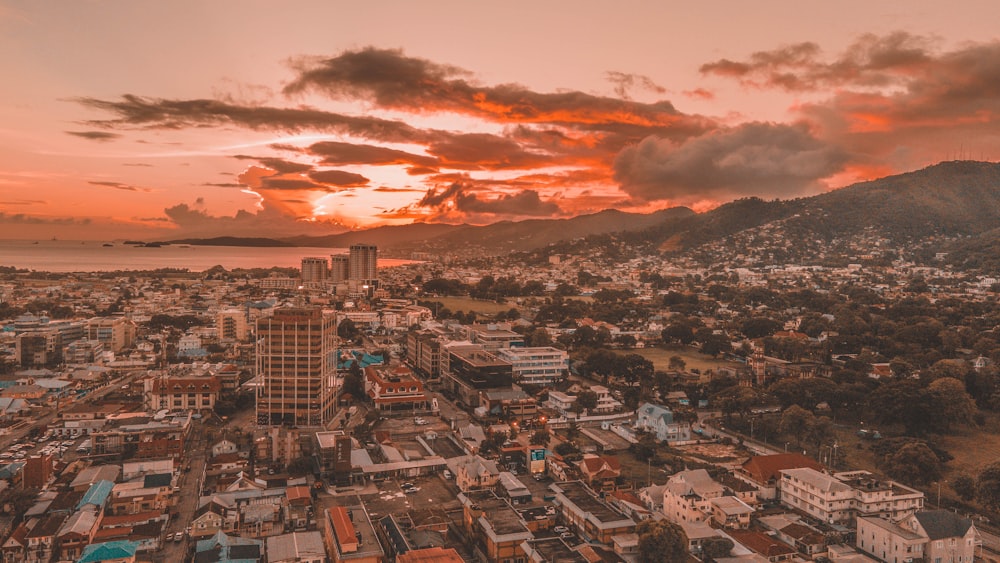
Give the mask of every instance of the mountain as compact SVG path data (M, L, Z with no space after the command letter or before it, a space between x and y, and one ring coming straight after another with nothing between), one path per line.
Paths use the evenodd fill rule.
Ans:
M864 232L886 238L898 244L940 236L978 235L995 228L1000 220L1000 164L981 162L954 161L945 162L916 171L860 183L808 198L768 201L752 198L734 201L702 214L651 228L643 233L645 239L663 251L681 251L755 229L769 228L771 236L782 237L789 241L848 238Z
M323 237L300 237L280 239L298 246L344 247L356 243L376 244L379 248L398 252L420 250L425 251L465 249L475 249L488 255L517 250L529 250L545 246L554 242L601 234L638 230L696 215L690 209L678 207L647 214L637 214L611 210L565 219L537 219L514 222L506 221L484 226L431 224L417 223L402 226L382 227Z
M936 237L977 237L1000 225L1000 163L950 161L911 172L868 181L807 198L766 201L756 197L734 201L699 215L681 206L644 215L611 210L565 219L537 219L480 226L415 223L401 226L388 226L321 237L293 237L276 240L223 238L219 239L176 241L191 244L222 244L252 246L280 245L344 248L356 243L376 244L381 249L399 254L413 251L442 252L466 251L475 256L543 248L554 243L612 234L629 245L662 252L683 252L708 244L723 244L739 236L748 247L781 241L802 250L795 257L823 251L847 240L856 245L860 234L902 246ZM956 246L955 253L982 254L995 240L1000 241L1000 233L992 233L989 240L967 241L968 252ZM768 254L769 259L790 258L789 254ZM590 241L580 240L575 245L584 248Z

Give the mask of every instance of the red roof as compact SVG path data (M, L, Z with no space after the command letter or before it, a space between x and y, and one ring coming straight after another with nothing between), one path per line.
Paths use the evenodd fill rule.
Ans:
M348 516L346 508L337 506L329 509L330 517L333 523L335 534L342 551L355 551L357 548L357 540L355 536L355 530L351 518Z
M742 465L742 469L758 483L766 483L780 478L780 471L789 469L810 468L819 471L823 471L823 466L813 459L798 453L783 453L779 454L752 457Z
M735 540L747 548L768 558L792 554L797 553L794 549L788 545L774 538L763 533L739 530L731 530L726 532Z
M397 563L463 563L464 559L452 548L433 547L429 548L409 551L399 555L395 558Z
M311 493L309 487L301 485L299 486L286 487L286 496L289 502L293 504L302 504L300 503L309 504L311 501Z
M218 393L221 388L221 383L215 376L210 377L170 378L164 380L154 378L153 387L153 392L158 393L162 392L169 393L207 392Z

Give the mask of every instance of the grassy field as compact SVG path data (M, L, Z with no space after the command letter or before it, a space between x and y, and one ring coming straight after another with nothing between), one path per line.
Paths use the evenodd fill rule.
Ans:
M710 369L715 370L721 367L735 368L741 365L737 363L714 358L683 346L673 346L669 347L662 347L628 350L619 353L636 353L653 362L655 370L667 371L670 358L674 356L679 356L684 360L687 370L696 369L703 373Z
M431 302L439 302L452 311L461 311L465 312L472 311L480 315L492 316L499 312L507 312L512 308L516 308L517 304L513 300L506 303L498 303L490 301L479 300L467 297L436 297L427 299Z

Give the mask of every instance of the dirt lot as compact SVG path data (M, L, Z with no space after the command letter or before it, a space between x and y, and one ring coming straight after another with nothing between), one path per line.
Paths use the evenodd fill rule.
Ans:
M717 463L735 463L744 461L747 457L746 453L739 451L735 445L728 445L716 443L708 443L695 445L679 446L675 448L687 455L706 461Z

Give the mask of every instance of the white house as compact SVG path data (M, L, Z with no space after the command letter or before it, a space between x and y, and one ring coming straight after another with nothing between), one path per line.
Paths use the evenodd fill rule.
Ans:
M654 434L658 440L670 442L688 440L692 437L690 423L674 423L672 412L669 408L645 402L637 411L637 418L634 427Z

